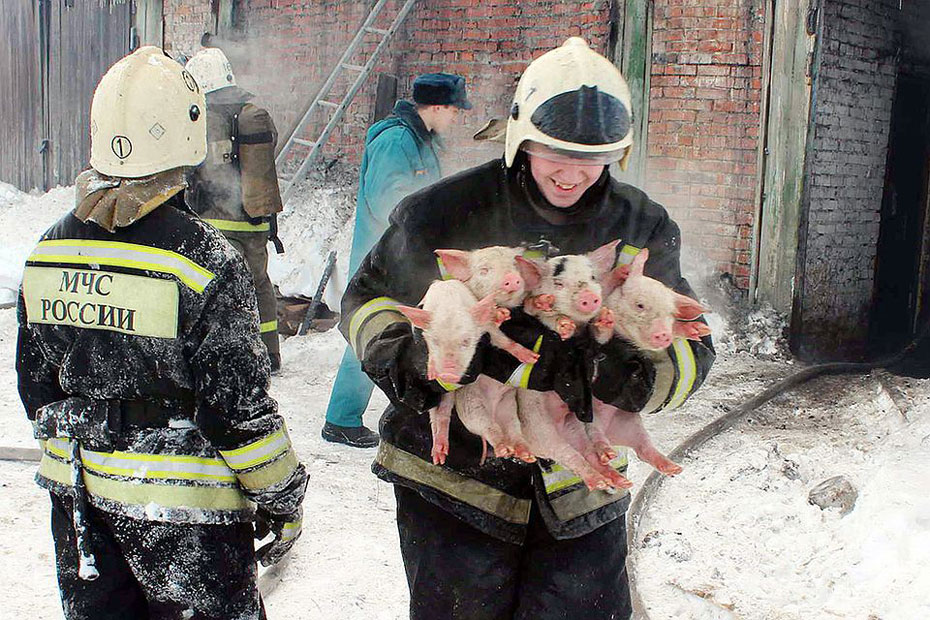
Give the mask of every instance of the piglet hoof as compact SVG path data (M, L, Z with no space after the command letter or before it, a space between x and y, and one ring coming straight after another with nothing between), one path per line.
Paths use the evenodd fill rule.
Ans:
M509 309L501 307L497 307L495 311L494 320L495 325L500 326L504 322L511 318L511 314Z
M530 450L527 446L521 443L517 443L514 447L514 456L524 462L529 463L533 463L537 460Z
M670 476L675 476L683 471L683 467L671 461L666 459L666 462L656 468L659 472L665 475Z
M610 445L604 444L595 444L595 450L598 456L598 460L603 464L607 464L612 460L617 457L617 452Z
M554 294L541 294L530 298L532 305L535 309L548 312L552 310L555 300Z
M673 476L682 472L683 468L653 448L649 449L637 450L637 457L644 462L650 465L662 474L669 476Z
M601 473L605 479L608 486L612 488L621 489L631 488L634 484L625 477L612 468L608 467L604 467L602 468L598 468L599 473Z
M506 458L514 455L514 450L512 446L503 444L499 444L494 447L494 452L495 456L501 458Z
M444 442L434 442L431 455L434 465L444 465L448 452L448 443Z
M600 474L592 471L592 473L582 476L582 480L589 490L604 490L608 488L609 484L607 478Z
M540 355L527 348L515 343L514 347L509 352L522 363L529 364L533 364L537 362Z
M574 335L576 328L575 322L569 318L564 316L560 316L557 321L557 332L562 340L566 340L570 338Z

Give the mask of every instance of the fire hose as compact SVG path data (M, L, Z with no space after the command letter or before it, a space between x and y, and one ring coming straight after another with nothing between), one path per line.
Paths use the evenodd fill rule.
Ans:
M681 463L710 440L745 420L760 407L775 397L793 390L815 378L829 375L870 372L875 369L892 366L906 358L930 332L930 320L928 320L914 339L898 353L887 358L870 362L839 362L819 364L805 368L779 381L733 410L717 418L687 438L667 455L670 460ZM647 478L631 503L628 513L627 550L634 549L635 538L644 515L651 506L666 477L654 470ZM631 597L635 617L639 620L651 620L638 587L636 567L631 563L628 568Z

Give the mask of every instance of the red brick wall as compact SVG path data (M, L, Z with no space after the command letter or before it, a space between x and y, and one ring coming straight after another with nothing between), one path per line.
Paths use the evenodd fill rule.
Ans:
M506 116L516 81L529 61L574 35L583 35L596 50L605 52L608 27L608 0L589 2L574 0L436 0L417 4L379 62L377 69L399 77L398 97L409 97L412 80L420 73L438 71L459 73L465 77L474 108L461 116L461 122L447 138L446 171L454 171L499 155L500 147L475 143L470 137L488 118ZM256 93L259 99L272 113L281 132L290 127L336 63L374 2L358 0L251 0L237 5L237 36L244 39L238 53L230 53L240 84ZM174 52L192 53L198 49L201 33L213 29L209 0L165 0L166 48ZM377 79L371 76L348 110L344 121L330 139L328 151L354 161L359 160L365 132L372 118ZM362 65L379 40L379 35L367 35L366 44L350 62ZM391 0L375 25L385 29L403 2ZM338 101L349 86L345 80L335 86L329 99Z
M655 0L652 82L646 190L670 210L682 226L686 246L701 250L719 271L733 273L741 287L748 286L760 106L763 10L761 0ZM489 118L504 118L508 112L514 87L526 64L572 35L584 36L595 50L606 53L611 0L433 0L417 4L376 68L399 77L399 97L408 97L414 76L424 72L445 71L465 75L474 108L461 116L461 123L448 135L444 171L450 173L500 155L502 147L472 142L471 135ZM238 0L236 34L244 40L230 54L241 85L257 93L259 102L269 108L282 133L288 129L333 67L375 1L371 0ZM202 31L212 29L209 0L165 0L166 46L173 51L196 52ZM329 140L326 154L354 162L359 160L365 133L372 119L377 79L372 76L349 108L345 120ZM385 28L402 2L392 0L376 26ZM370 34L366 48L350 62L361 65L379 38ZM337 101L348 85L337 85L329 99Z
M764 7L760 0L656 0L655 9L648 140L647 189L652 197L666 206L682 226L685 246L700 248L718 271L732 273L741 288L748 288L760 124Z

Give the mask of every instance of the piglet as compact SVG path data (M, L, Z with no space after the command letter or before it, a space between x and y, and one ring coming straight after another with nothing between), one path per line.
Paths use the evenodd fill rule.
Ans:
M535 456L554 460L572 471L581 478L589 489L628 488L633 484L600 459L588 435L584 426L555 392L542 392L524 389L516 389L517 410L524 438L529 449Z
M711 332L705 323L692 321L706 311L700 303L689 297L679 294L660 282L644 275L644 267L649 255L648 249L643 248L630 265L616 268L605 277L604 288L608 293L599 316L591 325L595 339L603 344L615 335L625 339L641 350L651 352L664 351L676 338L698 339ZM639 458L667 476L682 472L681 466L670 460L655 448L638 413L624 411L598 400L593 400L594 420L586 427L601 461L606 463L617 455L612 445L623 445L633 448Z
M498 308L493 291L478 301L463 282L454 280L433 281L420 303L422 308L401 305L397 307L422 333L427 346L427 378L452 384L458 383L470 364L482 334L496 328L495 321ZM510 388L484 376L484 380L444 395L438 406L430 411L430 421L433 440L431 455L435 464L443 464L449 451L448 434L452 409L460 400L459 415L467 429L491 442L498 456L518 455L526 460L533 458L520 439L519 424L513 408L501 408L497 405ZM502 412L500 417L493 414L498 410Z
M466 371L475 353L479 340L493 323L496 307L493 295L489 295L478 301L465 285L457 280L436 281L431 284L421 302L421 308L401 305L397 308L422 332L427 348L427 378L453 384L458 382ZM432 455L434 462L443 462L448 452L448 432L452 407L454 403L454 393L450 392L442 397L440 405L429 412L433 439Z
M527 313L538 318L545 326L554 331L564 340L573 336L579 326L597 317L602 303L601 278L609 272L616 258L617 239L585 255L565 255L551 258L543 262L530 261L519 256L515 259L527 268L535 268L540 274L538 283L524 303L524 308Z
M446 270L452 277L463 282L477 299L482 299L491 295L498 307L495 314L495 324L488 329L492 344L508 352L523 363L535 363L540 356L504 335L498 326L510 316L509 309L519 306L524 300L529 286L535 285L540 279L536 265L527 261L517 262L523 248L493 246L472 251L448 249L439 249L435 251Z
M522 363L536 363L539 355L509 339L499 330L499 325L510 317L509 309L520 306L527 295L527 291L537 285L540 278L539 267L531 261L516 261L524 249L519 247L493 246L470 251L440 249L435 251L448 274L464 283L477 298L493 297L497 307L495 321L488 329L492 344L509 352ZM455 398L455 410L466 428L484 439L481 463L486 458L487 442L493 446L495 456L502 457L514 456L528 462L536 461L523 441L512 387L481 374L475 382L457 390ZM434 427L434 445L445 445L440 427L438 436ZM442 419L446 411L440 411L435 417ZM445 462L442 454L437 462ZM438 457L434 452L434 463Z

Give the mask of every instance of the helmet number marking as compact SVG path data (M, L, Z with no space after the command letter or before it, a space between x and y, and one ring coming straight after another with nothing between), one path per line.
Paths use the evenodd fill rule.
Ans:
M198 86L195 79L193 77L187 70L182 70L182 76L186 86L192 92L198 92Z
M132 153L132 143L126 136L116 135L111 142L111 148L114 154L121 160L126 158Z

